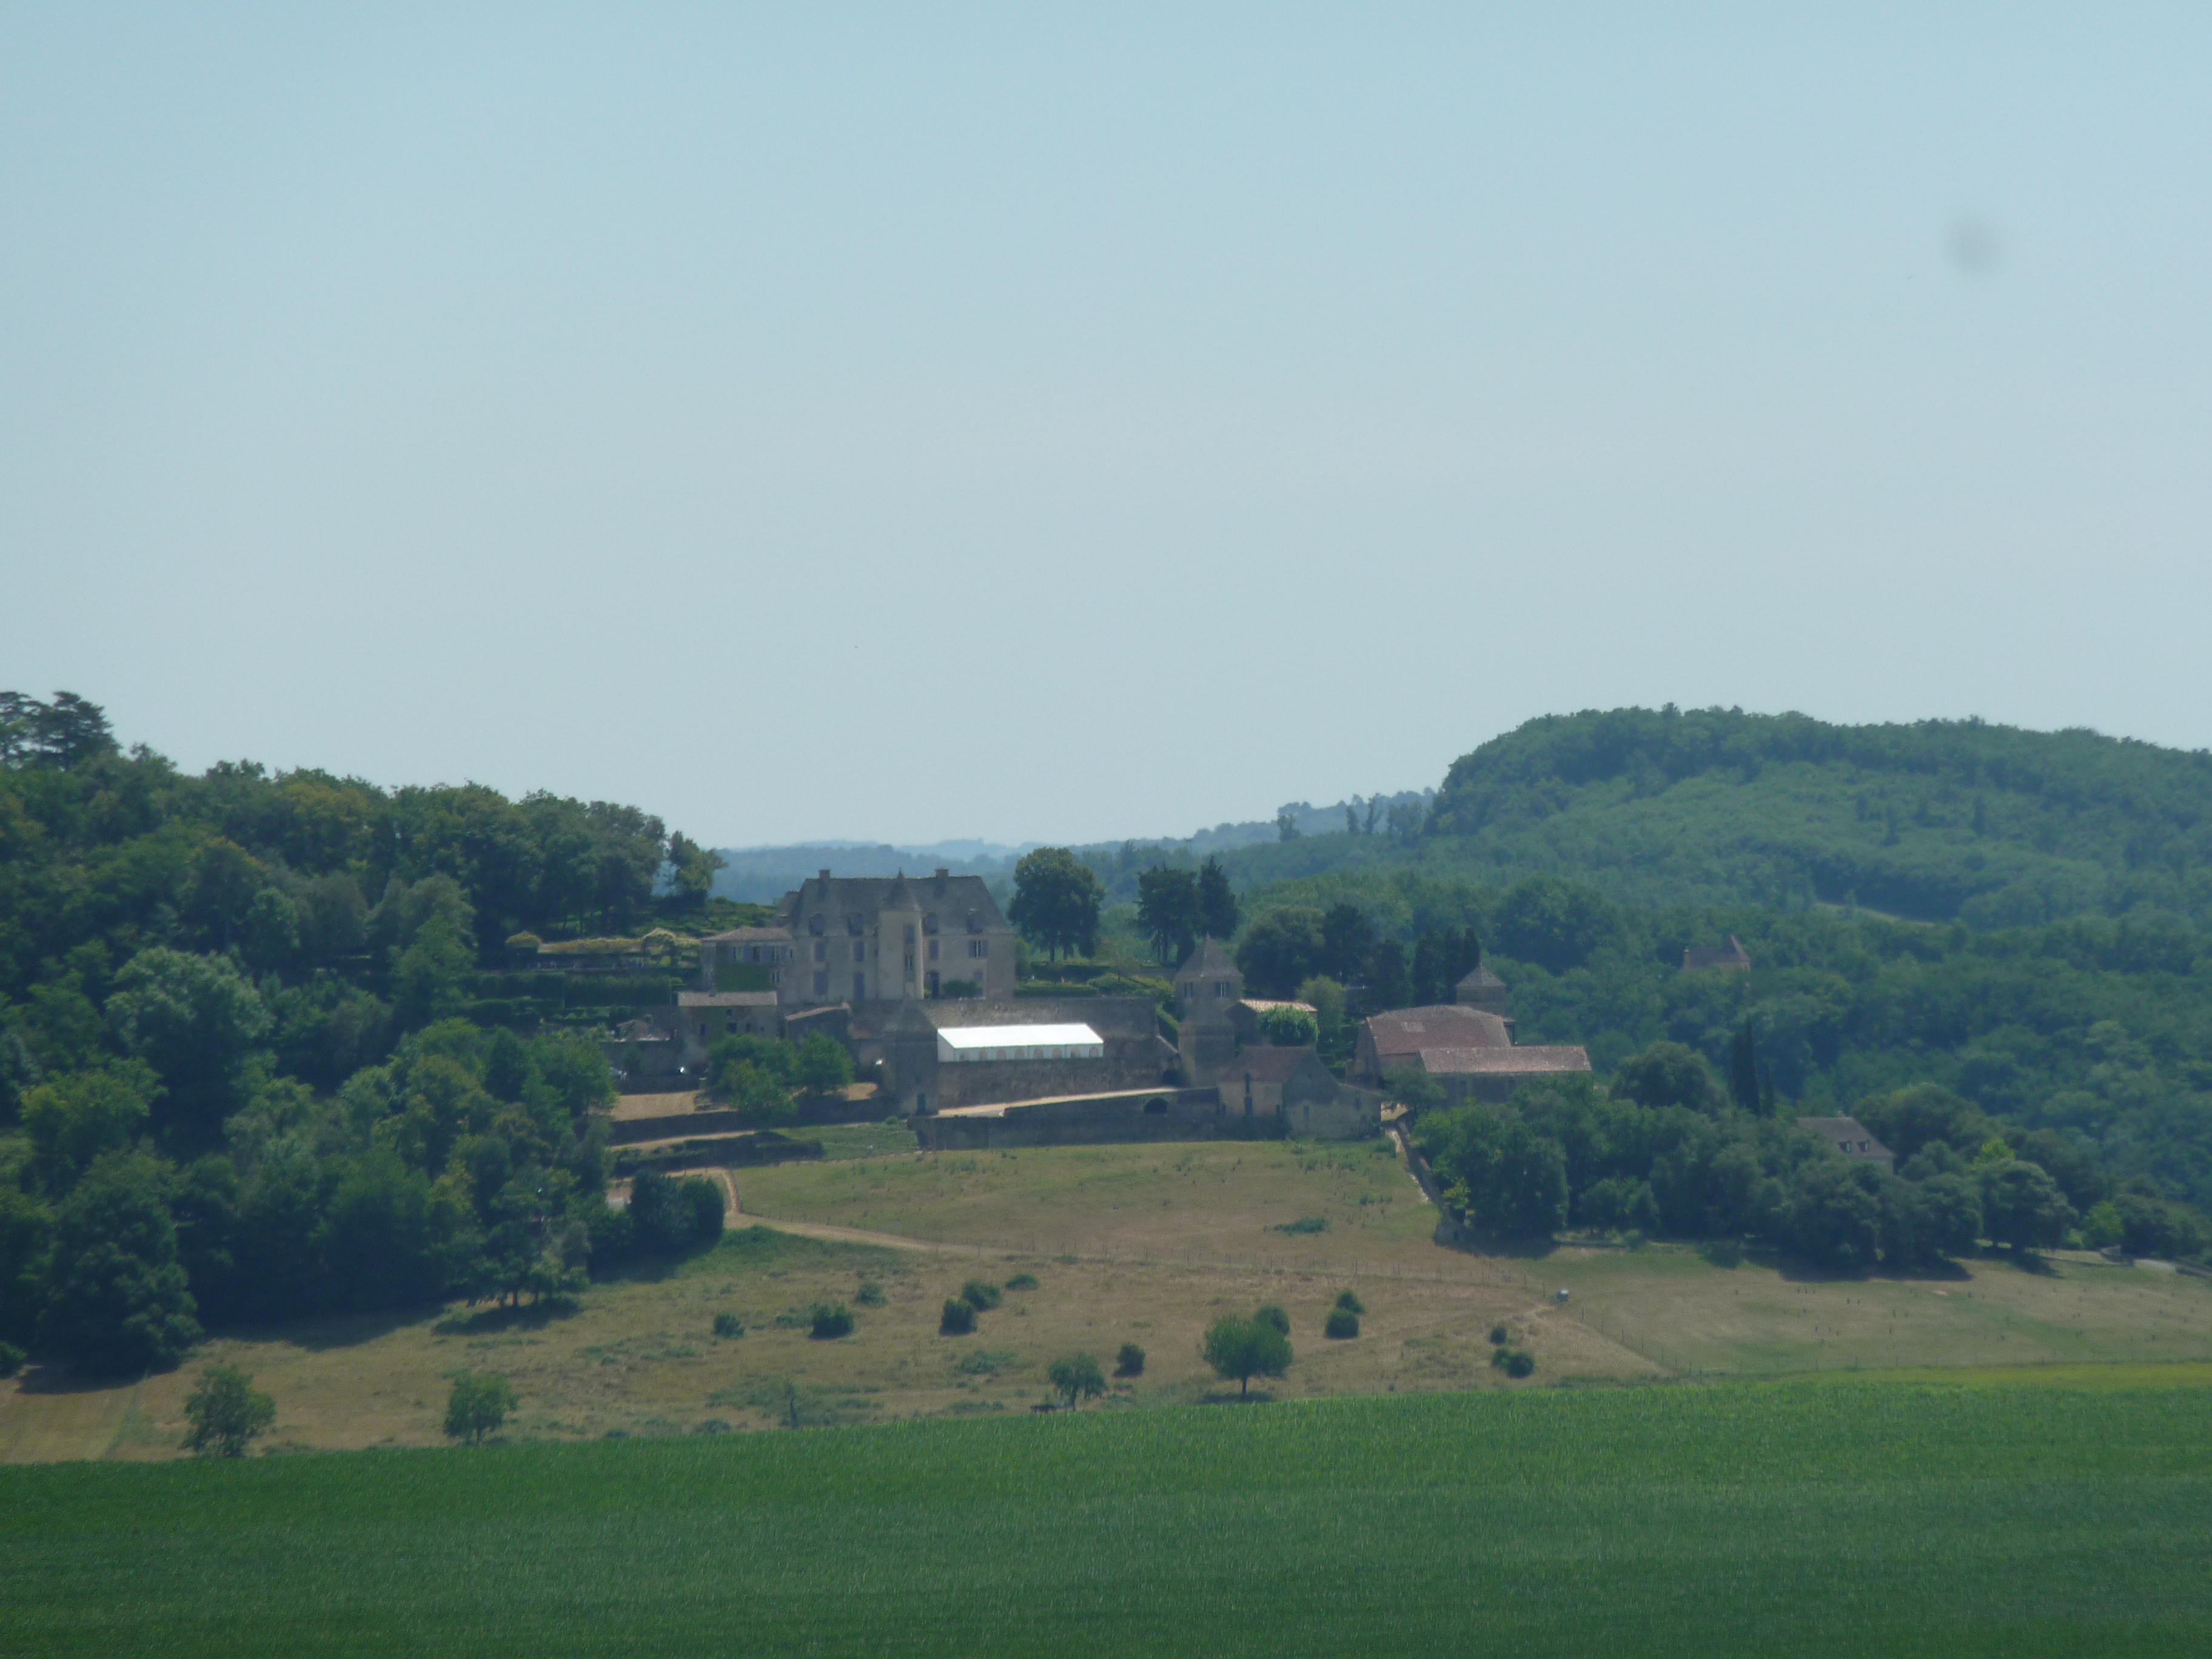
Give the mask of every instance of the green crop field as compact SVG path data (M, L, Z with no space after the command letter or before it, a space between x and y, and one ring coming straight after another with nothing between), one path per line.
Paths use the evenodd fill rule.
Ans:
M2212 1651L2212 1389L1822 1382L1419 1395L903 1424L874 1428L448 1451L295 1455L223 1464L55 1465L0 1470L0 1653L214 1654L1516 1655L2162 1655Z

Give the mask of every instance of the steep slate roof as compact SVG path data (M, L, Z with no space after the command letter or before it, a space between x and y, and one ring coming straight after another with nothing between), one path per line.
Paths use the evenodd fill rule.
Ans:
M916 908L938 916L940 932L951 932L972 917L981 924L971 931L1004 933L1010 929L981 877L947 875L915 878L828 878L825 895L822 878L808 879L778 902L777 916L787 939L811 916L820 914L840 921L848 913L863 913L872 921L878 912L893 908Z
M1893 1153L1854 1118L1848 1115L1803 1116L1796 1119L1796 1127L1817 1134L1846 1154L1853 1158L1893 1158Z
M1312 1046L1267 1047L1242 1048L1223 1070L1222 1083L1240 1083L1249 1075L1253 1082L1275 1084L1285 1081L1317 1056Z
M1218 975L1232 975L1241 978L1241 971L1218 940L1208 936L1202 939L1176 972L1176 978Z
M1428 1048L1505 1048L1510 1046L1510 1035L1503 1018L1488 1012L1459 1005L1438 1005L1395 1011L1371 1016L1364 1022L1379 1058L1409 1057Z
M1587 1073L1592 1069L1585 1049L1579 1045L1492 1048L1429 1048L1418 1051L1421 1067L1431 1075L1523 1075Z

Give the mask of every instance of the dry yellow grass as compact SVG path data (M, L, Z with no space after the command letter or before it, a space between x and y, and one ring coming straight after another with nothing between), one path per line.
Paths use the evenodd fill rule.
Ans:
M1116 1387L1117 1406L1191 1401L1218 1388L1196 1355L1206 1324L1267 1301L1289 1310L1297 1358L1278 1396L1896 1368L1960 1376L2039 1366L2194 1380L2212 1356L2212 1291L2197 1279L2069 1261L2033 1273L2004 1261L1971 1263L1949 1279L1822 1281L1759 1263L1718 1270L1685 1248L1559 1249L1541 1258L1486 1259L1431 1243L1434 1215L1387 1148L1208 1143L885 1158L742 1171L744 1208L793 1223L908 1233L940 1242L935 1249L894 1249L746 1231L665 1276L594 1285L574 1313L547 1319L481 1311L328 1320L211 1341L182 1371L116 1386L70 1389L36 1376L0 1386L0 1461L171 1456L182 1433L182 1404L204 1358L242 1364L277 1401L276 1444L337 1448L437 1442L450 1373L464 1366L504 1371L523 1396L514 1437L568 1438L774 1425L797 1407L805 1421L859 1421L938 1413L1025 1410L1042 1396L1048 1363L1082 1348L1109 1367L1123 1341L1147 1350L1146 1374ZM981 1316L974 1336L939 1336L939 1305L970 1276L1001 1282L1025 1271L1041 1282ZM858 1308L853 1336L823 1343L774 1321L818 1298L853 1302L863 1279L881 1285L884 1305ZM1501 1322L1540 1364L1531 1382L1509 1385L1489 1364L1489 1328ZM1353 1288L1369 1309L1358 1340L1331 1343L1319 1329L1340 1288ZM752 1328L734 1341L711 1335L714 1314L733 1312ZM1303 1236L1270 1231L1306 1215L1324 1217L1328 1231Z

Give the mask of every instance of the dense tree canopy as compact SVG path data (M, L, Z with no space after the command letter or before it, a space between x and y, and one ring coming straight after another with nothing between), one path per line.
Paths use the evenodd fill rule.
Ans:
M0 694L0 1338L103 1373L173 1364L210 1322L405 1305L449 1295L523 1299L573 1293L588 1263L665 1246L605 1205L604 1133L590 1115L613 1095L608 1064L586 1032L553 1027L529 1038L456 1016L502 1007L487 991L518 928L556 938L693 904L706 856L635 809L536 795L514 803L478 786L385 791L356 780L227 763L191 778L143 748L122 753L94 704ZM689 1194L683 1249L706 1231Z

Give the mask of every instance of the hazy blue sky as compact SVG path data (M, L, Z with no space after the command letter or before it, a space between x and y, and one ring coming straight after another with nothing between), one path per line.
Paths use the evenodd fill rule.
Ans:
M1759 5L1734 8L297 8L17 6L0 18L0 685L100 700L123 731L196 768L222 757L636 801L704 839L1109 837L1265 815L1279 801L1435 783L1452 757L1533 714L1630 702L1727 703L1857 720L1958 714L2211 744L2212 12L2204 8Z

